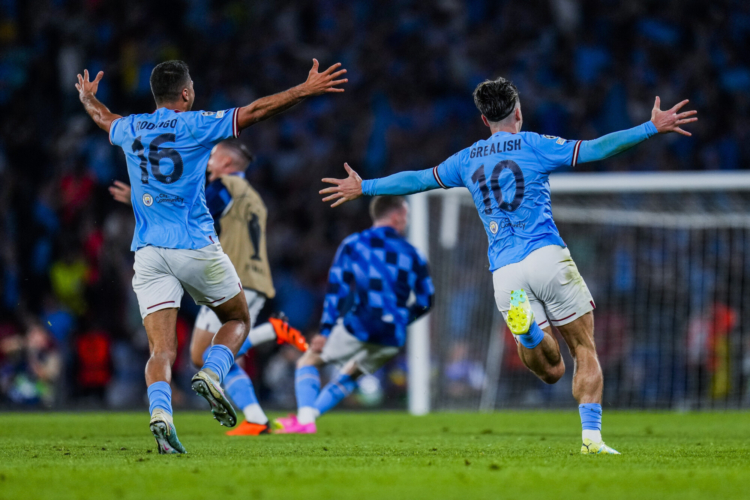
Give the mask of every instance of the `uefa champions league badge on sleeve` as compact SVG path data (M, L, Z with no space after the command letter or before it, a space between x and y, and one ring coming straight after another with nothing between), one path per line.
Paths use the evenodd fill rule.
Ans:
M152 196L149 193L145 193L142 198L143 204L148 207L149 207L153 204L154 200Z
M497 222L493 221L491 221L489 227L491 233L493 234L497 234L499 228Z

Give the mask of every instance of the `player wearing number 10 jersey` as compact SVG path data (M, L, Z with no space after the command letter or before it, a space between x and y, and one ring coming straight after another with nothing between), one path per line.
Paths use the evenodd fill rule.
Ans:
M217 112L191 112L195 94L187 65L180 61L168 61L155 66L149 82L158 108L152 113L124 117L111 113L95 96L103 71L91 82L87 71L78 76L79 97L87 112L99 127L108 132L112 143L121 147L125 152L132 191L131 199L136 219L136 227L132 245L135 255L133 286L136 293L148 338L151 354L145 372L151 413L150 429L156 440L160 453L185 453L185 449L177 438L172 416L171 399L171 368L176 356L176 326L177 310L185 287L197 304L206 306L216 313L222 325L215 334L202 368L193 378L192 388L209 402L214 416L222 425L235 426L237 418L234 409L220 387L250 329L248 306L238 275L227 255L222 251L205 198L204 190L206 165L213 147L222 140L238 136L241 130L290 108L309 96L344 91L336 87L347 80L335 80L346 72L336 64L320 74L315 59L306 82L284 92L260 99L246 106Z
M440 188L466 187L470 191L486 231L489 243L488 255L495 289L495 300L518 344L518 352L525 365L546 383L556 383L566 371L559 347L549 325L556 326L567 344L574 359L573 395L578 401L582 424L582 453L617 454L615 450L605 445L601 437L601 403L603 379L594 344L593 299L553 221L548 176L557 168L604 159L630 148L658 133L676 132L688 135L679 125L695 121L695 110L678 114L685 101L666 111L660 111L658 96L649 122L630 129L614 133L592 141L573 141L521 131L522 115L517 88L505 78L482 82L474 92L475 103L492 135L459 152L434 168L416 172L404 172L380 179L364 181L346 164L349 178L323 180L336 186L323 189L324 201L336 200L333 207L362 195L400 195Z

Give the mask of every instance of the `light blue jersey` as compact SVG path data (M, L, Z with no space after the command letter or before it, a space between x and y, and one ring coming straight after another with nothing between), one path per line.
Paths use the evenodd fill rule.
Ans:
M452 156L434 168L434 176L442 188L467 186L473 198L489 240L488 254L491 271L512 263L520 262L533 251L544 246L555 245L565 246L552 217L548 175L558 167L576 164L577 154L581 141L568 141L555 137L528 132L513 134L506 132L497 132L487 139L482 140Z
M237 108L218 112L180 112L160 107L154 113L133 115L118 119L111 124L110 142L122 148L125 153L132 192L131 198L136 224L131 250L149 246L178 249L199 249L218 241L205 198L206 167L212 148L222 140L238 136Z
M521 261L533 251L549 245L565 246L552 217L549 181L549 174L561 166L575 166L580 162L596 161L610 157L632 147L657 133L655 126L650 121L631 129L613 133L591 141L574 141L528 132L510 133L501 131L455 154L433 169L411 172L402 172L384 178L362 181L362 193L368 195L404 195L438 188L467 187L473 198L489 240L488 254L491 271Z

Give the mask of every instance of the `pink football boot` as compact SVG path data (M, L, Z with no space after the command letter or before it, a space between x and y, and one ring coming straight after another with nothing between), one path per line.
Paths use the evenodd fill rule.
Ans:
M275 420L273 425L275 434L315 434L317 431L315 422L304 424L299 423L296 414L291 414L285 418L279 418Z

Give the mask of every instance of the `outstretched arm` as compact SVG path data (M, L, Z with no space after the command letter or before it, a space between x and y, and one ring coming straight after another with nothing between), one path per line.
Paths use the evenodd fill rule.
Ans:
M359 175L345 162L344 166L349 176L344 179L325 178L321 181L335 185L318 191L322 195L329 195L321 201L326 202L337 200L330 206L335 207L344 203L358 198L363 195L406 195L436 189L441 187L435 178L434 169L428 169L420 171L409 171L401 172L382 178L363 181Z
M690 101L684 100L665 112L660 109L660 99L657 95L650 121L630 129L612 133L591 141L580 141L580 146L574 150L574 156L572 164L589 162L602 160L620 153L659 133L675 132L687 136L692 135L679 126L699 120L697 119L695 110L679 113L677 112Z
M98 85L102 78L104 73L100 71L93 82L89 81L89 74L87 68L82 75L78 74L78 82L75 86L79 93L79 98L86 111L98 126L109 133L111 125L116 119L121 118L121 116L113 113L95 97L98 90Z
M305 82L286 91L259 99L246 106L239 109L238 120L238 125L241 130L261 121L267 119L292 107L308 97L329 93L344 92L344 89L336 88L336 86L346 83L348 79L335 80L346 73L346 69L336 70L342 65L338 62L320 74L318 70L319 64L317 59L313 59L313 65Z

